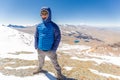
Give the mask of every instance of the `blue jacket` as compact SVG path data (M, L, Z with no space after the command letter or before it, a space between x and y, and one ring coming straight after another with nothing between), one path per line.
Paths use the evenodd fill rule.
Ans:
M45 7L40 10L42 11L43 10L47 10L49 13L49 15L47 19L43 20L43 22L36 27L35 38L35 49L38 49L39 41L39 36L40 32L38 32L38 27L43 25L43 23L46 27L50 27L52 25L54 33L54 40L51 50L56 51L59 45L61 39L61 35L59 27L52 21L51 20L51 12L50 8L46 7Z

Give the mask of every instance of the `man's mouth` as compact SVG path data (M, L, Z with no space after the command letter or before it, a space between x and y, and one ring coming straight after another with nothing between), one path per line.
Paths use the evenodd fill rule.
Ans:
M42 18L44 20L47 18Z

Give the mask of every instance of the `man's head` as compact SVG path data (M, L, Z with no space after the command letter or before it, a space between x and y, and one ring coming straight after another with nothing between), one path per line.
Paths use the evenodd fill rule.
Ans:
M40 16L41 14L41 18L44 20L48 18L48 11L46 10L42 10Z
M40 15L44 22L48 22L51 21L51 11L49 7L42 7L40 13Z

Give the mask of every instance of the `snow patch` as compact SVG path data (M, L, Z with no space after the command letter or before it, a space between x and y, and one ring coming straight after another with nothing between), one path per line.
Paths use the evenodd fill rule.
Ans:
M109 78L110 77L115 78L120 80L120 76L113 75L111 74L103 73L93 69L89 69L92 73L102 76Z
M18 59L27 60L38 60L38 55L37 51L31 54L23 54L15 55L7 53L1 54L0 53L0 57L1 59L6 58ZM49 58L49 57L46 56L45 59L47 61L51 60Z
M93 61L97 63L99 65L102 63L106 63L113 64L119 66L120 66L120 62L118 61L120 61L120 57L116 57L106 56L91 56L93 55L89 56L92 58L85 57L85 58L71 57L71 59L83 61Z
M71 45L63 43L62 45L61 43L61 47L58 49L62 51L63 50L76 50L80 51L92 48L90 46L80 45Z
M46 74L40 74L32 76L26 77L22 77L10 76L2 75L4 74L0 73L0 79L3 80L56 80L54 76L56 76L52 73L50 72Z
M73 68L74 67L70 67L66 66L67 67L62 67L64 68L68 71L72 70Z
M15 68L9 67L3 67L6 69L17 69L15 70L23 69L36 68L38 66L23 66Z
M33 52L35 51L34 46L34 37L32 35L18 31L14 29L4 26L0 26L0 54L2 54L10 52L26 51Z
M110 56L102 55L104 56L95 55L91 55L89 54L88 56L96 58L102 60L107 63L112 63L112 64L120 66L120 57L118 56L119 57L114 56Z

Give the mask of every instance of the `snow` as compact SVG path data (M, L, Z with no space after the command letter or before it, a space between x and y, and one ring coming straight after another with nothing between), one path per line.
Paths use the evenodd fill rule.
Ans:
M65 33L72 33L69 31L65 31Z
M81 51L87 50L91 48L90 46L82 45L76 44L70 45L72 44L68 44L61 42L63 43L60 43L58 50L58 51L62 51L62 52L67 54L71 53L74 54L72 53L79 54L83 54ZM87 54L87 53L86 52L86 54Z
M83 61L93 61L97 63L98 65L102 63L106 63L113 64L119 66L120 66L120 57L116 57L106 56L99 56L95 55L97 56L92 55L88 56L92 58L84 57L86 58L73 57L71 57L71 59Z
M24 54L14 55L7 53L3 53L5 54L0 54L0 58L8 58L17 59L30 60L37 60L38 58L36 53L30 54Z
M62 52L67 54L72 53L67 51L62 51Z
M36 60L38 59L37 52L34 48L34 37L32 35L18 31L8 27L4 26L0 26L0 58L12 58L16 59L17 57L17 59L30 60ZM10 53L22 52L20 51L33 52L32 54L21 54L17 55L9 54ZM51 60L47 57L45 57L45 60Z
M68 71L72 70L73 68L74 67L70 67L66 66L67 67L62 67Z
M81 58L75 57L71 57L71 59L83 61L93 61L97 63L97 64L101 64L102 63L106 61L94 58L89 59L91 58Z
M80 45L71 45L63 43L59 49L60 50L76 50L80 51L92 48L90 46Z
M98 61L100 59L105 62L108 63L114 64L115 65L120 66L120 57L119 56L115 57L117 56L109 56L103 55L105 56L93 55L89 55L87 56L98 58Z
M88 46L82 45L71 45L63 43L59 46L62 46L58 49L64 53L68 54L71 53L75 53L72 55L77 54L82 54L84 55L84 58L75 57L71 57L71 59L73 59L83 61L93 61L97 63L98 65L102 63L106 63L113 64L119 66L120 66L120 57L118 56L113 56L101 55L97 55L101 53L87 53L87 52L83 54L83 53L80 51L84 50L88 50L92 47Z
M20 32L11 28L4 26L0 26L0 53L6 53L10 52L25 51L34 52L35 50L33 44L34 46L34 41L33 36L26 33Z
M32 68L36 68L38 66L23 66L15 68L9 67L4 67L4 69L12 69L10 70L15 69L17 70L22 69L27 69Z
M11 76L6 76L1 73L0 74L0 80L56 80L54 76L55 76L53 73L49 72L50 73L42 74L42 73L37 75L25 77L21 77Z
M115 78L120 80L120 76L113 75L111 74L103 73L93 69L88 69L95 74L109 78L110 77Z
M2 54L4 53L0 54L0 58L8 58L17 59L30 60L38 60L38 54L39 53L35 52L31 54L23 54L15 55L7 53ZM45 59L47 61L51 60L46 56Z
M71 59L78 60L82 60L80 58L76 57L71 57Z
M7 62L10 64L15 64L15 62Z

